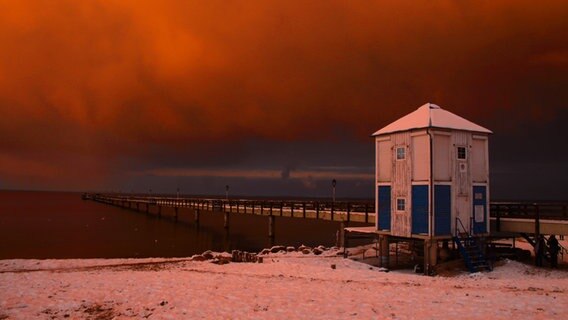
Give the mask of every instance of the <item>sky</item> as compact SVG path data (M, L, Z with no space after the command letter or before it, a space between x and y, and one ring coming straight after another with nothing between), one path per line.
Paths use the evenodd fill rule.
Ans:
M233 195L330 197L332 178L337 180L337 197L373 198L374 145L370 134L429 101L494 131L490 139L491 194L493 199L565 199L568 192L568 146L565 126L568 121L568 4L564 1L334 1L112 1L36 1L0 0L0 189L14 189L175 193L223 195L228 184Z

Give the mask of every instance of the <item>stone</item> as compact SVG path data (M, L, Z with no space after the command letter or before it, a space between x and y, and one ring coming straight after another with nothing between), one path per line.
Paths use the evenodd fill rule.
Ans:
M269 249L264 249L258 254L261 255L267 255L271 253L271 250Z
M220 258L215 258L211 260L211 264L212 263L220 265L228 264L229 262L228 260L223 258L219 259Z
M286 246L286 251L289 252L294 252L297 250L292 246L288 246L287 248Z
M331 269L335 269L334 270L336 269L336 264L331 264Z
M210 250L205 251L202 255L203 256L207 259L207 260L215 258L214 257L213 252Z
M194 255L191 257L191 261L204 261L208 259L202 255Z
M314 248L312 251L315 255L319 255L323 253L323 251L318 248Z
M286 251L286 247L282 246L273 246L270 250L271 253L277 253L281 251Z
M306 248L304 248L304 249L300 251L304 254L310 254L311 252L312 251Z

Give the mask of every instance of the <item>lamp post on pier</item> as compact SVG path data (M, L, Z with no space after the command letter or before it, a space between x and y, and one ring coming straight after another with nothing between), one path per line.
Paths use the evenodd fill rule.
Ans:
M179 194L180 190L179 186L177 189L176 198L179 199Z

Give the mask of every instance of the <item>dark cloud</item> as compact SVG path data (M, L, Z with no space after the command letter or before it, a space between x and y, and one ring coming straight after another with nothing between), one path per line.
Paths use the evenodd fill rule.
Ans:
M434 102L495 131L496 144L506 147L498 136L519 137L527 123L537 123L543 136L549 124L566 119L568 55L568 7L564 1L550 1L536 6L533 1L377 1L371 2L305 1L162 1L154 3L135 1L4 1L0 3L0 130L0 173L8 186L73 188L109 186L121 180L122 172L162 168L227 166L285 168L290 162L302 167L327 166L372 166L373 157L368 134L426 102ZM289 175L284 168L281 179Z

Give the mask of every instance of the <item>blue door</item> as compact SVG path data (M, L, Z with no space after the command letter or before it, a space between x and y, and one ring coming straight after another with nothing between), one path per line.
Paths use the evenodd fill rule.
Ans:
M379 224L378 229L381 230L390 230L391 220L391 186L378 186L378 216L379 214L378 220Z
M473 186L473 230L475 234L487 233L487 201L486 186Z
M435 226L434 228L434 232L436 236L445 235L451 235L451 186L447 185L435 185L434 190L434 222Z
M428 209L429 204L428 197L428 185L413 185L412 188L412 234L428 234Z

